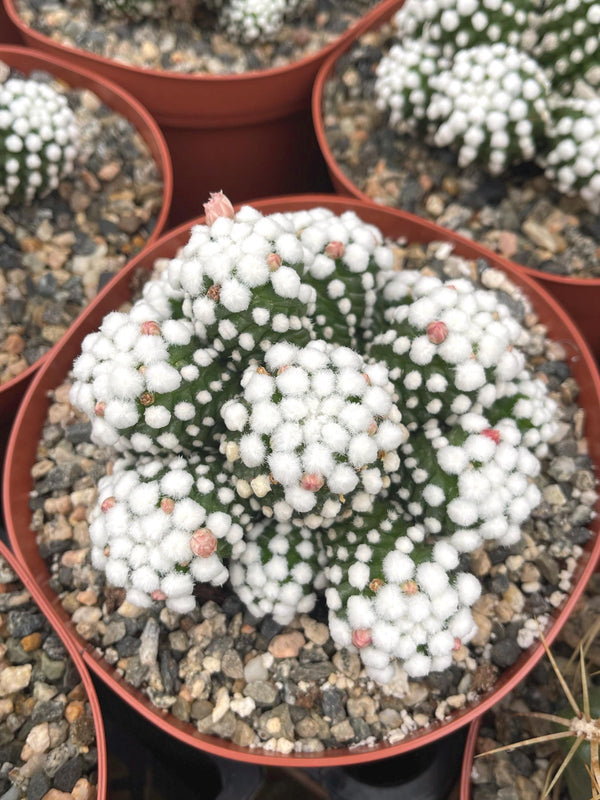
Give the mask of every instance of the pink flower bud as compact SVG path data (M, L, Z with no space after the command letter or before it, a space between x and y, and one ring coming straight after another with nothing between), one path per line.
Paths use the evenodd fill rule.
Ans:
M202 558L207 558L213 554L217 547L217 539L209 528L202 528L195 531L190 540L190 547L195 555Z
M453 651L459 651L462 646L462 642L460 638L458 637L454 637L454 640Z
M161 601L166 599L166 594L161 590L154 590L151 594L152 599L156 601Z
M408 595L413 595L418 593L418 587L417 583L413 580L408 580L402 583L400 587L403 592Z
M166 497L161 499L160 503L160 507L163 512L167 514L171 514L173 512L175 504L173 499Z
M323 487L324 483L322 476L316 473L310 473L303 476L301 480L301 487L307 491L316 492L320 490Z
M371 629L357 629L352 632L352 643L356 648L360 649L365 647L372 643L372 638Z
M141 333L144 335L160 335L161 331L160 327L157 322L153 321L144 321L141 326Z
M345 251L345 247L343 243L339 241L331 241L326 245L325 250L325 254L330 257L335 259L343 256Z
M441 321L434 321L429 323L426 330L427 331L427 335L430 341L435 344L441 344L446 338L448 334L448 330L446 324Z
M223 217L234 219L234 208L230 201L222 191L214 193L210 193L208 202L204 204L204 208L207 225L212 225L218 218Z
M271 271L275 271L281 266L282 262L282 258L276 253L268 253L266 260L268 266Z
M94 412L95 416L102 417L103 417L105 412L106 404L104 401L100 401L95 405Z
M499 444L500 440L500 432L496 429L486 428L481 431L482 435L483 435L493 440L495 444Z
M116 505L116 498L113 496L107 498L102 502L101 507L101 512L106 513L112 508Z

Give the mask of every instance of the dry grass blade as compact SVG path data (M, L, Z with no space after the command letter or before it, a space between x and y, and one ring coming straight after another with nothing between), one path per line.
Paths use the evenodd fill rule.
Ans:
M543 795L543 799L549 794L552 789L557 783L573 757L583 742L584 739L576 738L567 754L563 760L558 770L554 775L552 780L547 789L546 794Z

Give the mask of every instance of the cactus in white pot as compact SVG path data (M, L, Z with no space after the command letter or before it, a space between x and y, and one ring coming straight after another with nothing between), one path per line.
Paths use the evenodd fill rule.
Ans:
M91 417L93 440L114 449L116 462L112 473L101 480L90 527L93 563L138 606L161 602L181 613L195 607L194 583L230 584L255 616L270 614L283 625L313 608L319 590L325 594L332 638L337 646L357 649L370 676L385 683L397 661L414 677L449 666L454 648L476 632L470 609L480 593L479 581L466 570L466 555L488 539L511 545L541 497L533 481L554 430L555 405L542 384L527 372L518 345L527 334L495 294L464 279L449 281L393 269L393 252L378 229L349 212L338 217L323 208L265 216L248 206L236 212L221 193L207 203L206 224L195 226L184 250L144 287L143 295L128 312L108 314L98 332L86 336L75 365L71 402Z

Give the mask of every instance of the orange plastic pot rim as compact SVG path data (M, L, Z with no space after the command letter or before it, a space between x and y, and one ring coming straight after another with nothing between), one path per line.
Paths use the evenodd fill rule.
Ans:
M87 664L122 698L153 724L187 744L213 754L262 765L304 767L331 766L362 763L400 755L439 739L476 719L517 685L544 655L543 644L535 644L522 654L514 666L507 670L489 693L445 722L436 723L425 731L410 735L399 743L341 748L316 754L300 753L285 755L235 745L219 738L197 733L190 723L184 723L156 708L137 690L127 685L76 632L73 624L60 605L58 598L50 591L51 600L45 595L45 608L77 640ZM61 349L76 351L87 328L86 321L91 314L104 314L112 290L124 287L127 276L142 265L148 270L156 257L167 257L186 241L191 226L204 220L198 218L175 229L160 239L150 251L135 258L112 285L103 290L74 325L55 354L34 379L19 411L12 433L6 459L3 492L6 521L11 544L29 570L29 557L23 555L22 540L33 537L31 531L19 530L18 516L27 516L17 501L26 502L31 482L28 471L31 437L38 437L48 404L47 391L65 377L70 365L68 355L60 363ZM509 264L505 270L513 281L525 291L544 320L561 335L567 337L575 352L571 365L581 384L582 404L591 409L586 421L586 432L594 458L596 473L600 462L600 375L588 346L567 314L545 289ZM329 207L336 214L352 209L365 221L379 226L386 236L410 236L419 241L454 241L445 229L400 211L364 203L357 199L328 195L300 195L287 197L263 199L248 203L264 213L299 210L319 206ZM577 601L600 556L599 517L591 527L594 535L586 548L573 578L573 589L545 635L548 642L552 642ZM493 254L469 240L458 237L456 251L472 258L483 257L494 267L500 266ZM47 590L47 570L37 552L31 556L42 573L35 578L43 589Z
M70 638L66 636L61 627L57 625L45 613L47 602L37 585L4 543L0 540L0 557L4 559L16 574L35 602L46 617L63 644L69 656L75 665L85 689L89 702L94 724L98 757L97 770L98 768L97 800L104 800L107 796L107 756L105 735L100 705L92 681L79 651Z
M382 23L382 19L377 19L357 33L356 37L327 58L318 71L313 87L311 103L314 130L320 150L334 185L341 188L343 193L369 204L384 208L392 208L372 199L358 188L343 171L333 155L326 136L322 110L324 87L335 71L335 66L340 57L350 50L355 43L357 38L363 35L366 31L379 27ZM494 254L500 266L510 266L522 271L535 280L543 281L549 284L566 285L583 288L600 288L600 278L586 278L557 275L513 262L500 254Z
M88 71L74 66L56 57L23 46L7 45L0 45L0 59L10 66L26 72L27 68L22 62L31 61L31 69L42 69L53 74L56 69L62 74L58 77L74 88L85 88L94 91L100 89L104 97L110 95L117 99L117 111L127 118L136 128L148 146L160 170L163 182L163 204L155 226L140 255L161 236L167 223L173 192L173 173L170 155L165 139L157 123L143 105L135 98L112 81ZM13 393L17 394L28 382L32 376L50 356L55 346L21 373L0 386L0 409L4 399ZM129 116L124 112L128 106L130 110Z

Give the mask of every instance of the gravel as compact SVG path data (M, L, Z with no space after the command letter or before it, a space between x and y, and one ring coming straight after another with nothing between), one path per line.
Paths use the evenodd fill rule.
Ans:
M0 797L4 800L59 798L78 800L93 800L96 796L97 770L97 755L94 724L87 696L75 666L66 652L60 640L8 564L0 556Z
M600 278L600 224L597 217L587 210L580 199L562 195L551 186L540 169L529 163L517 166L497 177L474 165L459 170L453 151L432 147L409 135L399 136L388 127L386 114L375 107L374 87L376 66L393 39L394 26L387 24L365 34L337 60L334 73L324 87L322 111L326 140L335 161L350 181L373 201L414 213L480 242L494 251L520 264L552 274L582 278Z
M198 585L196 608L189 614L179 615L158 604L151 610L138 609L126 601L123 590L106 585L103 575L90 567L87 511L95 499L97 481L109 466L111 453L90 443L81 434L87 421L68 404L69 380L54 391L32 473L36 486L31 498L32 526L51 573L51 583L81 636L127 682L141 690L153 704L201 731L244 745L282 753L316 752L335 747L401 741L407 734L439 723L478 699L538 636L538 621L543 627L570 590L573 571L586 540L596 498L596 482L583 431L585 411L577 406L578 385L571 376L562 344L546 339L546 329L504 274L487 270L482 282L494 285L531 331L527 354L530 368L546 382L559 407L560 427L537 481L546 497L523 528L522 541L508 549L491 544L473 553L467 566L482 582L484 592L473 609L480 630L470 644L455 651L453 666L424 680L409 680L401 668L384 688L366 678L357 653L336 650L326 628L326 608L321 601L311 616L299 615L285 628L252 618L227 586L217 589ZM397 266L442 272L450 277L469 275L476 280L485 263L442 257L447 245L396 244L395 249ZM560 503L548 489L555 485L562 491ZM80 430L75 442L67 434L74 424Z
M41 358L62 336L76 317L128 260L143 248L155 227L162 206L163 192L162 178L147 145L130 122L107 106L91 91L69 88L42 71L31 75L66 93L69 104L75 113L81 129L81 153L75 173L62 181L58 189L27 207L8 207L0 213L0 385L13 379Z

